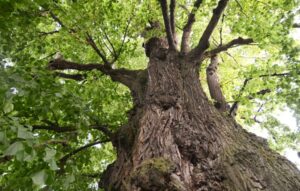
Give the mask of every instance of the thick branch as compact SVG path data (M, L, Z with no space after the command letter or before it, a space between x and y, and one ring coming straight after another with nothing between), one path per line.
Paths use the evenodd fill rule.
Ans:
M110 76L114 82L115 81L122 83L130 88L132 88L132 82L136 80L138 71L132 70L122 69L112 69L109 65L97 64L91 63L93 64L80 64L64 60L58 59L54 60L49 63L49 68L52 70L64 70L71 69L81 71L85 71L98 70L105 74Z
M170 24L172 33L174 38L175 38L175 34L176 36L175 31L175 14L176 0L171 0L170 5Z
M229 0L220 0L217 6L213 11L213 15L202 36L198 44L192 52L193 52L193 55L196 55L201 56L205 50L209 47L209 39L213 32L223 12L227 5Z
M223 95L220 85L217 73L218 63L219 65L218 57L219 56L215 55L211 57L211 62L207 68L206 72L207 80L208 85L211 98L216 102L215 105L218 110L224 112L227 110L227 104L224 96Z
M109 129L107 126L101 125L95 125L90 127L93 129L95 129L101 131L110 138L112 138L113 134Z
M95 69L98 70L102 71L110 70L105 68L108 68L103 65L99 64L80 64L64 60L58 59L55 60L52 60L48 65L50 69L55 70L63 70L72 69L80 71L90 71ZM103 73L105 73L104 71Z
M169 45L169 49L173 50L177 49L176 48L173 35L171 29L170 21L168 16L168 12L167 1L165 0L160 0L161 7L164 21L165 28L167 36L168 43Z
M190 35L193 23L195 22L195 16L196 12L200 6L202 2L202 0L196 0L194 4L194 6L188 17L188 19L186 25L184 26L182 38L181 46L181 50L184 54L185 53L188 51L189 47L189 43Z
M61 127L54 125L33 125L32 128L33 126L33 131L38 130L47 130L61 133L66 132L72 132L77 130L76 128L70 127Z
M86 75L82 74L68 74L59 72L55 72L55 76L56 75L59 77L63 78L70 79L78 81L81 81L85 79L86 77Z
M250 44L254 42L253 39L245 39L240 37L231 41L226 44L220 46L212 50L208 51L205 52L203 56L203 58L211 57L212 56L221 52L227 51L228 49L233 48L240 45L246 45Z

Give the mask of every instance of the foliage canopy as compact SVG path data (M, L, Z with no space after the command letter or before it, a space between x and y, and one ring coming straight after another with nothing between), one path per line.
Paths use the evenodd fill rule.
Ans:
M101 173L115 158L114 150L102 129L108 128L112 132L127 121L126 113L132 106L130 93L126 87L113 81L101 72L95 70L89 71L70 70L59 73L49 69L48 64L58 52L67 60L82 64L102 62L100 57L87 40L89 35L108 60L118 58L114 63L114 68L145 69L147 61L142 44L152 36L165 35L160 31L146 32L146 28L152 20L163 22L159 4L156 0L143 1L139 0L57 0L53 1L43 0L0 0L0 153L1 157L0 164L0 190L33 190L48 187L54 190L79 190L96 189L95 185ZM299 58L299 42L295 41L290 34L299 14L299 0L249 0L245 1L231 0L210 41L212 49L239 37L253 39L254 44L234 48L222 53L219 71L222 89L227 101L231 104L238 101L240 105L237 117L240 123L251 126L259 121L259 126L268 130L270 137L269 143L280 152L287 147L299 150L300 133L290 129L278 121L271 113L288 106L299 120L300 110L299 73L300 69ZM196 13L196 22L193 29L191 44L195 47L213 11L218 1L206 0ZM195 1L187 0L178 0L176 9L177 33L181 34L189 13ZM205 69L208 65L209 58L200 72L201 81L206 88ZM260 94L265 89L268 93Z

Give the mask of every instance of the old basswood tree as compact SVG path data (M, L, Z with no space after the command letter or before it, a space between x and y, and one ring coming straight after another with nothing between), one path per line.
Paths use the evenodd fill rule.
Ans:
M171 191L244 191L248 190L285 191L300 191L300 173L294 165L275 151L282 151L286 148L299 149L299 135L296 130L287 128L275 118L279 108L289 108L297 116L299 112L299 67L297 42L292 35L297 26L298 0L146 0L139 0L0 0L0 52L1 56L0 79L0 120L1 164L0 190L95 190L148 191L152 190ZM236 121L245 127L258 126L268 132L269 142L244 130Z

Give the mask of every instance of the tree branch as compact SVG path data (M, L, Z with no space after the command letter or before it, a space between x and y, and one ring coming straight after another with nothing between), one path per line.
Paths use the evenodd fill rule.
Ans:
M254 78L251 77L250 78L246 78L243 83L243 85L237 97L237 101L234 102L229 111L229 114L232 116L236 115L237 107L238 109L239 100L241 97L249 81L250 81ZM277 73L269 74L265 74L258 76L259 78L268 77L285 77L291 75L290 71L285 73ZM263 95L270 92L272 90L268 89L264 89L256 93L258 95Z
M96 44L92 37L89 33L86 33L86 40L87 42L100 57L106 66L107 65L111 65L111 63L107 60L106 56L102 53ZM74 33L76 33L76 30L72 28L70 29L51 11L48 11L50 12L50 15L53 19L55 21L62 27L63 27L69 30L69 32L73 34ZM113 49L113 46L112 47Z
M34 125L31 127L33 127L32 131L39 130L48 130L60 133L67 132L72 132L77 130L76 128L70 127L60 127L56 125Z
M87 144L74 150L67 154L59 160L60 164L59 165L61 169L62 172L63 170L67 160L78 153L90 147L94 146L98 144L101 144L110 142L110 140L101 140L99 141L100 140L90 143Z
M178 6L183 9L183 10L189 14L190 12L186 5L182 4L179 4Z
M123 37L123 38L120 48L119 47L118 52L115 53L115 57L113 61L110 63L113 64L116 60L117 62L117 60L121 54L122 50L124 46L128 31L129 31L129 26L131 22L131 19L129 19L127 23Z
M112 49L113 54L114 54L116 57L117 53L114 46L106 32L105 29L101 29L101 31L103 31L105 39L107 40Z
M225 14L223 14L221 21L221 26L219 31L220 41L220 46L224 45L223 44L223 27L225 16Z
M87 35L86 39L87 41L95 51L101 58L105 65L110 65L110 64L105 56L99 49L94 41L92 37L89 33L86 33Z
M181 46L181 52L186 53L188 51L189 47L189 42L191 30L193 25L195 21L195 15L200 6L202 2L202 0L196 0L194 4L194 6L188 17L187 23L186 24L183 29L183 32Z
M171 0L170 5L170 21L171 31L173 35L173 38L175 38L175 34L176 36L175 31L175 12L176 4L176 0Z
M109 129L107 126L101 125L94 125L90 127L93 129L95 129L101 131L110 138L112 138L113 134Z
M59 30L53 30L55 31L43 32L45 31L37 32L41 35L39 36L45 36L55 34L59 32Z
M80 64L64 60L58 59L51 61L48 66L51 70L64 70L71 69L81 71L90 71L95 69L100 71L104 74L109 75L113 81L116 81L121 83L129 87L129 88L133 88L132 86L134 81L137 80L137 73L141 71L137 70L129 70L121 68L122 69L112 69L109 65L97 64L93 63L89 64Z
M49 11L51 18L56 22L63 28L64 28L68 29L70 33L76 33L76 30L72 28L68 28L55 14L51 11ZM56 31L59 32L59 31L60 30Z
M168 43L169 45L169 49L174 50L176 50L176 48L173 35L171 29L170 21L168 16L168 12L167 1L165 0L160 0L160 1L162 12L163 17L164 21L165 28L167 36Z
M55 75L62 78L70 79L78 81L82 81L82 80L86 79L86 75L82 74L68 74L60 72L55 72Z
M300 23L295 23L295 25L294 23L292 27L295 28L300 28Z
M211 98L216 102L215 105L215 106L219 111L224 112L227 110L227 104L224 96L221 89L217 73L218 63L219 65L218 57L217 55L213 55L211 58L211 62L207 68L206 70L207 82L208 85Z
M64 60L58 59L57 59L50 61L50 62L48 66L51 70L63 70L72 69L80 71L90 71L96 69L96 70L105 71L110 69L101 64L95 64L97 63L89 64L80 64ZM105 73L104 71L103 73Z
M223 12L227 5L229 0L220 0L217 6L213 11L213 15L203 34L198 44L192 52L192 54L196 56L196 55L201 57L203 53L209 46L209 39L213 32Z
M54 21L58 23L61 27L63 27L67 28L59 18L51 11L49 11L50 15Z
M102 173L98 172L100 173L87 173L81 174L81 176L89 178L93 178L98 179L101 177Z
M240 37L231 41L226 44L220 46L212 50L208 51L205 52L203 56L203 59L210 57L216 54L220 53L224 51L226 51L231 48L233 48L237 46L243 45L247 45L252 43L254 42L253 39L249 38L250 39L245 39Z
M0 164L3 163L11 161L13 158L12 156L4 156L0 158Z
M262 103L258 109L256 113L258 113L254 116L253 120L257 123L261 123L262 122L257 119L257 115L261 110L262 112L263 107L266 103L267 102L263 103Z

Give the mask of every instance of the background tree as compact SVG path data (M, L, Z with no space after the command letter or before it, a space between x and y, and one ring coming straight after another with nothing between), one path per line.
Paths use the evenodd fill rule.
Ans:
M299 132L280 124L271 112L287 106L299 117L299 76L298 45L289 35L292 27L296 27L299 1L273 0L262 1L252 0L245 1L231 0L207 1L195 0L104 1L66 0L62 1L30 0L1 0L0 5L0 75L1 116L0 121L1 174L0 185L2 190L97 190L97 185L106 190L270 190L275 191L300 189L300 174L295 166L274 151L270 150L265 140L245 131L235 120L247 127L257 123L271 134L270 145L280 152L287 147L299 150Z

